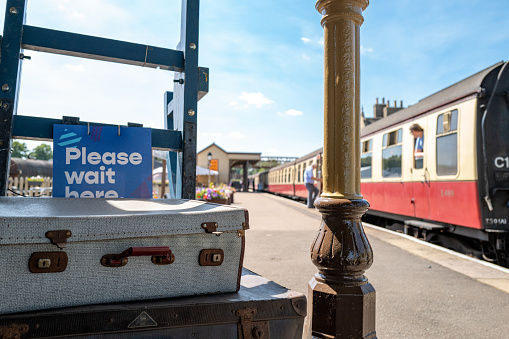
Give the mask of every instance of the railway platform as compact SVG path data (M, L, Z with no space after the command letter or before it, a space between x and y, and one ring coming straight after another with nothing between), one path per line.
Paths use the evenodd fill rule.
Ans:
M378 338L505 338L509 336L509 323L506 318L509 313L509 270L397 233L364 223L364 228L374 251L374 263L365 275L376 290L376 329ZM254 193L240 192L235 194L235 205L248 208L250 218L250 229L246 233L245 267L279 284L307 295L308 283L317 271L310 259L310 247L319 227L321 215L317 210L309 209L303 204L284 198L265 193Z

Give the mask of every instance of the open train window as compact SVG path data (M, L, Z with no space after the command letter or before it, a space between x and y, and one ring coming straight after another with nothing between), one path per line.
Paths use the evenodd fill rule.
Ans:
M452 110L452 111L441 114L437 117L437 124L436 157L436 167L437 175L441 176L452 175L456 175L458 171L458 144L457 139L458 117L458 110Z
M362 142L361 155L361 179L367 179L372 177L372 147L373 141L371 138L370 140L364 141Z
M424 129L417 123L415 123L410 126L410 132L414 138L413 143L413 167L416 169L424 169Z
M402 159L402 130L401 128L397 130L383 135L382 160L382 176L385 178L397 177L401 177Z

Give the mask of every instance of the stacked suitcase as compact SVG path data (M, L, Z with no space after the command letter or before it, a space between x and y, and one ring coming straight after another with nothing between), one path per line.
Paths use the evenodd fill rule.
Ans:
M0 316L0 338L6 339L15 338L120 338L124 339L139 338L177 339L184 338L209 338L227 339L232 338L283 339L302 338L304 318L306 314L306 299L304 295L288 290L245 269L242 275L242 284L238 293L232 293L130 302L85 306Z

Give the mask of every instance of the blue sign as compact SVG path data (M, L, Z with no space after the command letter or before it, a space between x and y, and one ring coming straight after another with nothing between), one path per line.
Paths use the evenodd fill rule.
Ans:
M54 145L53 174L53 197L102 198L152 198L152 167L151 144L151 130L147 128L133 127L91 126L71 125L54 125L53 134Z

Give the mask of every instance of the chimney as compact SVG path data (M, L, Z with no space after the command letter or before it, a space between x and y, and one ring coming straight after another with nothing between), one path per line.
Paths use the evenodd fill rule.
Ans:
M400 107L397 107L397 100L394 100L394 107L390 107L390 100L385 107L383 107L383 118L385 118L394 113L402 109L403 109L403 102L401 99L400 103Z
M383 109L385 105L386 104L380 104L379 99L380 98L376 98L376 102L374 106L373 107L373 113L374 111L373 118L376 119L374 120L383 118ZM383 102L385 102L385 100L383 97Z

